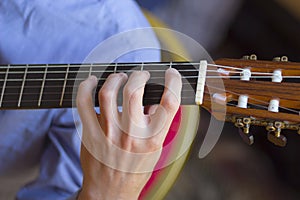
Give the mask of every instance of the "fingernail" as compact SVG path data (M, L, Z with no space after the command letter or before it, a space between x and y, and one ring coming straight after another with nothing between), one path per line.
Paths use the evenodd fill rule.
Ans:
M93 81L97 81L97 77L93 75L91 75L87 78Z
M178 72L179 71L174 68L170 68L166 71L169 73L179 74L180 76L180 73Z

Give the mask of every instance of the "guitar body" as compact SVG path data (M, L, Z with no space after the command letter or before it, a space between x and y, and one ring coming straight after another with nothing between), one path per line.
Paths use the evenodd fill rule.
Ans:
M164 143L164 148L160 159L155 170L152 175L142 192L139 199L144 200L158 200L163 199L174 183L180 172L188 156L190 148L197 131L200 117L199 106L195 105L186 105L180 107L175 117L171 126L168 134Z

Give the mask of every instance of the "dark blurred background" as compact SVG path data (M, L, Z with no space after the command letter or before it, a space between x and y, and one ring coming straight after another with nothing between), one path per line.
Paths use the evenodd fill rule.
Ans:
M203 110L201 114L200 127L188 161L174 186L166 198L170 200L178 199L231 200L246 200L250 199L263 200L281 200L285 199L292 200L300 199L300 155L300 137L296 132L286 133L288 144L285 148L277 147L267 141L266 131L261 128L254 128L255 143L251 147L243 143L236 128L231 124L226 124L220 139L211 153L203 159L198 159L198 153L201 143L201 136L205 131L209 114ZM224 58L240 58L244 55L256 54L258 59L269 60L278 56L288 56L290 61L300 62L300 1L293 0L185 0L139 0L141 5L167 24L171 28L186 34L196 40L205 47L213 59ZM192 59L197 60L197 52L189 52Z

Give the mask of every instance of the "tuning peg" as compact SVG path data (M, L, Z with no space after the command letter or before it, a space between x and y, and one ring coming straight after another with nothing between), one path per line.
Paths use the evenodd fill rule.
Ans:
M257 56L254 54L249 55L251 56L247 55L243 56L242 59L245 60L257 60Z
M233 124L237 127L240 128L244 127L244 124L242 119L240 118L236 119L236 122Z
M250 56L250 60L257 60L257 56L255 54L251 54Z
M288 57L286 56L279 57L281 56L277 57L275 57L274 56L273 61L278 61L279 63L279 61L283 62L287 62L288 61Z
M254 143L254 139L253 135L249 133L245 133L243 129L239 128L238 130L239 134L244 142L249 145L252 145Z
M235 126L238 127L238 131L240 136L241 136L242 140L249 145L252 145L254 142L254 138L252 134L250 134L250 129L251 119L247 117L245 118L240 118L236 119Z
M268 123L267 127L266 125L266 130L269 132L274 132L276 129L273 124L274 123Z
M278 146L282 147L286 146L287 142L287 138L283 135L281 135L281 131L283 127L284 129L284 123L279 121L277 121L273 123L269 123L266 128L268 131L268 140L274 144Z
M287 143L287 138L283 135L276 136L274 132L268 132L268 140L274 144L281 147L285 147Z

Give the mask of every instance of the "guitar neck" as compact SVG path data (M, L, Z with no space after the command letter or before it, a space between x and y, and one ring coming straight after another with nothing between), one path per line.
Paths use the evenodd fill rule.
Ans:
M151 77L145 89L144 104L147 105L158 104L164 88L164 71L170 67L175 68L179 71L186 82L183 85L182 100L182 104L195 104L195 93L197 82L199 63L191 63L181 62L179 63L123 63L101 64L59 64L41 65L37 64L31 65L4 65L0 66L0 109L32 109L55 108L72 108L79 83L84 80L90 75L94 75L99 78L99 83L95 93L97 93L105 81L109 74L122 72L129 73L133 70L146 70L150 72ZM97 107L97 96L95 95L95 103Z

